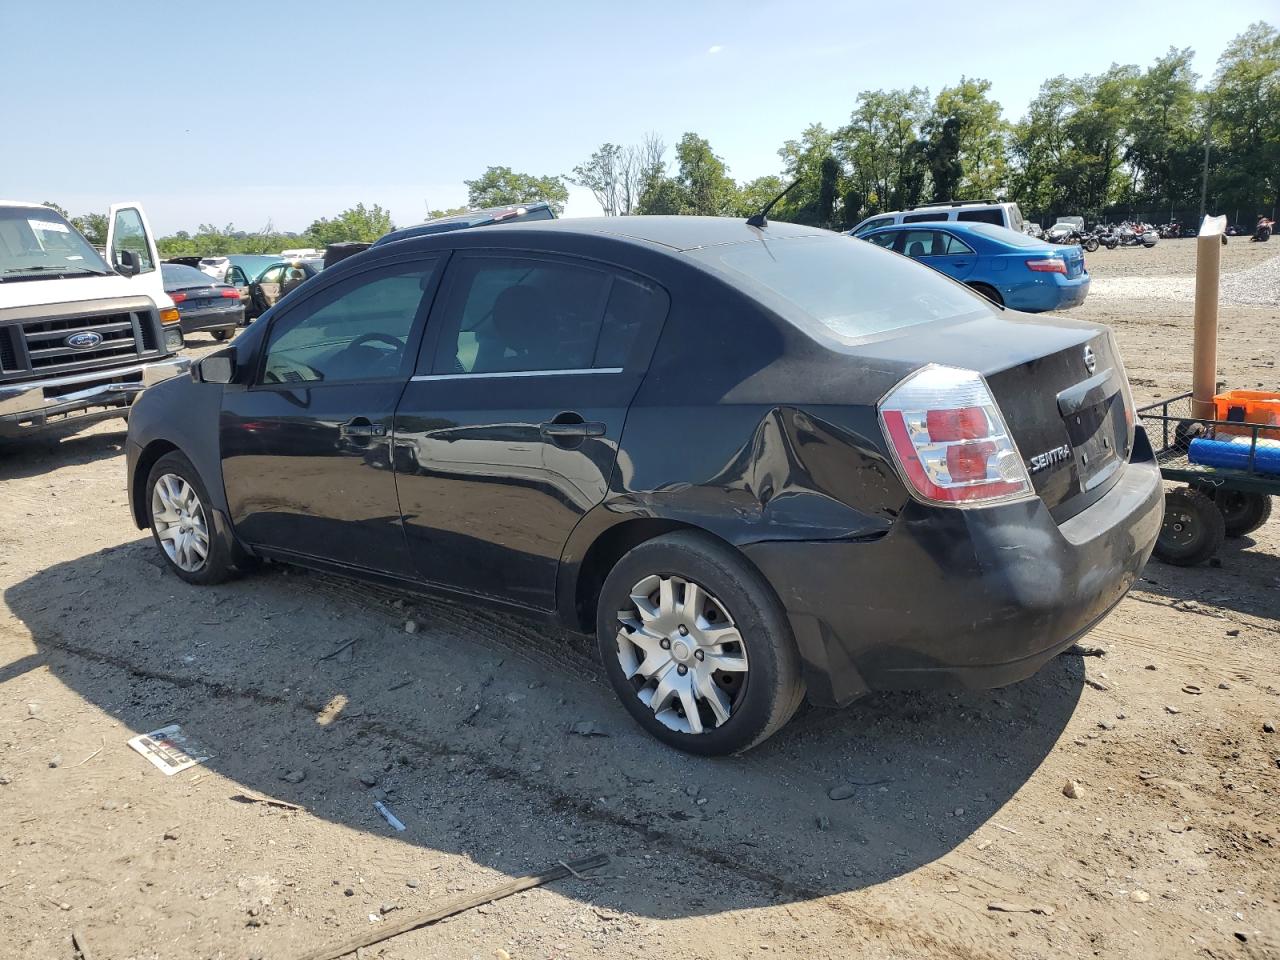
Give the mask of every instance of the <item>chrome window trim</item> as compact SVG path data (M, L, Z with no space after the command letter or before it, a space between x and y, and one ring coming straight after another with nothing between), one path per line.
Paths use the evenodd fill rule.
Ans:
M608 368L586 368L521 371L501 371L474 373L458 373L415 375L409 379L414 382L467 379L577 375L618 374L623 372L623 367L612 367Z

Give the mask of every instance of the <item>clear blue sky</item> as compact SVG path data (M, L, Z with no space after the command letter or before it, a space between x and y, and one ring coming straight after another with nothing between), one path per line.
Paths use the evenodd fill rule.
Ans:
M104 208L113 199L141 199L162 234L208 222L257 229L269 220L279 229L297 229L360 201L382 203L401 225L421 220L427 202L438 209L465 202L464 181L493 163L537 174L564 174L605 141L631 143L652 129L672 144L690 129L708 138L739 181L777 171L776 148L812 122L845 123L860 90L918 84L934 91L964 75L989 78L1008 117L1019 116L1046 76L1100 72L1114 62L1148 63L1172 45L1195 47L1199 72L1207 77L1226 43L1255 19L1277 20L1276 0L1008 2L806 2L802 0L644 0L640 2L412 2L308 0L294 3L75 0L57 4L0 0L0 36L4 38L5 101L0 126L0 195L58 202L75 214ZM599 213L588 192L574 190L568 214Z

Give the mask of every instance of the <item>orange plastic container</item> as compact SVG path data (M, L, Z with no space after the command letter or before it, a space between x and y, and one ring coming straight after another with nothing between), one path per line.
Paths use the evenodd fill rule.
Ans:
M1261 424L1277 428L1258 431L1259 438L1280 439L1280 392L1236 389L1215 396L1215 420L1241 423L1240 427L1219 425L1214 429L1217 435L1228 434L1252 435L1251 429L1243 424Z

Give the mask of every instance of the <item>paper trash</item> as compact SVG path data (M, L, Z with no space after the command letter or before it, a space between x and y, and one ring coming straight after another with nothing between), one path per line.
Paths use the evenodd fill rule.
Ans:
M180 725L174 724L130 739L128 745L143 756L166 775L172 775L210 759L212 755L182 732Z

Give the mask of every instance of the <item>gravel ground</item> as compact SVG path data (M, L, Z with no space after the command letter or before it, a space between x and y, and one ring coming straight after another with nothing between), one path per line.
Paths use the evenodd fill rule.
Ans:
M217 588L192 588L168 574L125 514L119 425L103 425L60 443L25 443L0 455L0 825L0 954L26 960L71 959L70 930L79 929L95 959L288 957L563 860L602 850L612 858L598 878L558 881L365 950L381 960L627 957L702 960L780 957L909 960L1280 957L1280 687L1280 523L1226 546L1217 566L1186 570L1152 564L1135 590L1083 643L1103 656L1063 655L1030 680L1001 691L875 696L839 712L811 710L746 758L706 761L668 752L637 730L616 704L586 646L513 618L274 567ZM1071 315L1111 323L1142 401L1185 390L1189 377L1190 309L1166 300L1093 297ZM1235 385L1276 384L1277 308L1226 305L1222 315L1221 372ZM179 721L215 754L205 764L166 779L124 745L129 736ZM1190 276L1195 244L1089 255L1094 278ZM1258 265L1257 244L1226 248L1228 270ZM382 798L408 827L394 832L372 806ZM297 810L243 800L246 794L281 798Z
M1194 258L1194 242L1176 239L1150 250L1129 248L1112 251L1100 250L1088 256L1088 264L1094 275L1088 299L1114 301L1164 300L1190 304L1194 299L1194 261L1189 275L1165 274L1110 275L1105 266L1098 272L1101 259L1148 255L1155 259L1155 251L1162 251L1161 264L1169 259L1167 252L1182 253L1190 246ZM1224 252L1224 270L1220 291L1222 302L1245 305L1280 306L1280 251L1268 245L1251 244L1237 238ZM1271 255L1257 263L1259 254Z

